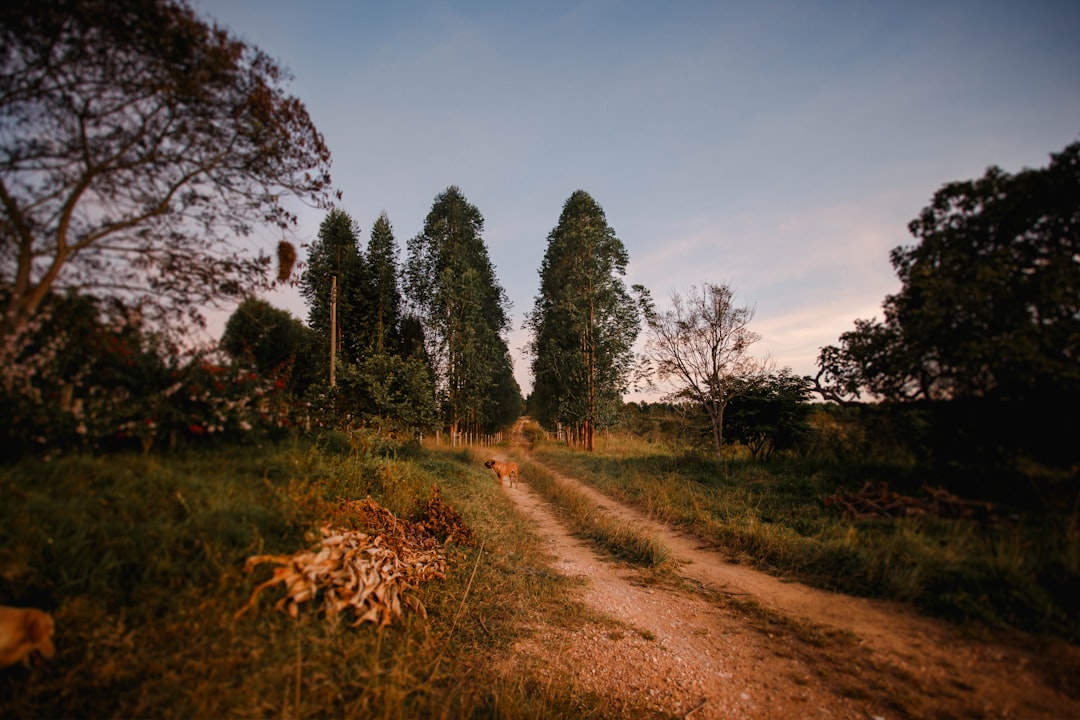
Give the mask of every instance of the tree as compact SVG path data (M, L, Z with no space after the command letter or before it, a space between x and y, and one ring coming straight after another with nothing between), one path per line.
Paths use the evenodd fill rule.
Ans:
M370 316L367 322L371 336L368 344L378 353L399 349L402 299L398 284L397 247L388 215L383 211L373 225L367 250L368 283L365 289L365 302Z
M789 450L809 432L810 398L809 379L794 375L788 368L779 373L769 376L755 389L733 398L725 415L725 431L729 438L747 445L755 459L769 460L775 450Z
M24 332L50 292L60 288L124 299L165 320L201 319L200 308L223 298L236 298L266 280L271 258L244 250L236 241L261 222L288 228L296 221L284 202L289 196L321 206L328 204L330 154L300 101L284 92L285 73L261 51L200 20L181 0L12 0L0 8L0 279L5 288L0 337Z
M332 209L320 225L317 239L310 246L307 266L301 276L300 287L309 309L308 324L321 340L323 357L328 359L331 339L331 307L333 293L336 287L336 324L334 341L337 355L348 362L358 362L367 339L367 310L364 296L367 284L367 272L359 244L359 227L347 213L339 209Z
M498 284L482 237L483 219L478 209L469 203L457 187L452 186L436 197L420 233L410 240L406 271L407 293L422 324L444 411L445 422L453 433L461 429L493 429L498 412L498 383L508 370L509 355L502 335L508 328L508 301L503 290Z
M263 377L279 380L295 395L300 395L315 380L314 363L314 333L288 312L274 307L264 300L249 298L240 304L227 321L221 340L221 348L235 360L250 365Z
M358 394L361 416L364 421L385 431L407 433L411 436L437 427L438 415L431 375L427 363L419 356L402 356L383 352L369 355L357 367L357 386L354 391Z
M1080 217L1080 142L1052 156L1049 167L1010 174L991 166L979 180L944 185L908 228L920 243L892 250L891 261L903 285L900 292L884 299L884 322L857 320L855 329L841 336L839 346L822 347L815 387L825 397L849 402L865 394L894 401L993 398L1012 401L1080 397Z
M769 378L771 362L751 357L747 352L760 337L748 328L754 314L753 308L734 306L734 293L728 286L705 283L700 291L694 286L685 298L675 291L671 297L671 309L663 313L651 312L648 318L649 336L648 347L660 380L673 382L675 389L669 397L699 403L708 414L716 459L722 459L725 411L732 399L758 390Z
M540 271L540 290L525 325L532 330L531 351L533 357L534 401L541 407L541 423L564 423L580 430L586 449L592 451L594 430L615 420L633 362L632 346L640 329L638 306L622 280L628 261L628 252L608 224L601 206L584 190L576 190L565 203L557 225L548 236L548 244Z

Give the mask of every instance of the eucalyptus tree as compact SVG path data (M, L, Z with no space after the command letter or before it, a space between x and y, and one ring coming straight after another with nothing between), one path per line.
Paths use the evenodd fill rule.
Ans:
M420 343L411 342L411 326L416 324L403 315L403 299L399 285L398 251L389 217L383 211L373 224L366 253L366 283L362 291L366 325L364 355L357 367L358 391L363 418L370 424L400 432L425 432L437 427L437 412L433 380L428 359Z
M308 324L319 337L327 358L331 344L331 325L334 324L334 341L337 352L345 361L354 363L359 360L366 340L367 329L366 322L367 311L364 299L367 282L367 273L364 259L359 243L359 227L349 214L339 209L332 209L321 223L317 238L310 247L307 265L300 279L300 287L309 309ZM332 310L336 321L332 323Z
M398 350L400 345L402 298L398 282L399 270L397 262L398 251L389 217L383 211L373 225L366 253L367 269L367 284L364 290L365 302L368 312L369 344L373 352L378 353Z
M442 406L445 423L453 433L463 429L493 429L498 413L498 381L506 374L509 355L503 334L509 327L509 302L503 289L499 286L482 237L483 217L455 185L436 197L421 232L409 241L406 274L407 294L422 324Z
M615 419L634 361L632 347L640 329L638 305L623 281L630 256L607 222L602 208L586 191L576 190L565 203L557 225L548 236L548 243L540 271L540 289L533 309L526 318L526 327L532 330L530 345L534 383L533 396L545 424L563 423L580 431L585 447L592 451L594 429Z

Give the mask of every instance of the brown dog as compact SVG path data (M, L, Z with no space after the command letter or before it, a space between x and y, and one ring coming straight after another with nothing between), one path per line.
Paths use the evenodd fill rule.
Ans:
M502 487L505 478L509 478L512 487L517 487L518 477L518 465L514 462L499 462L492 458L485 462L484 466L493 470L498 477L500 482L500 487Z
M55 656L55 647L52 640L54 632L54 622L51 616L39 609L0 606L0 669L20 662L29 668L31 663L38 664Z

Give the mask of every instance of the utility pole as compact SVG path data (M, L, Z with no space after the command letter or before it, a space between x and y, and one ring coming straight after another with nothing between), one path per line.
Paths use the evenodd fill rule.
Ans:
M332 388L336 385L335 372L336 340L337 331L336 326L337 286L337 278L336 274L332 279L330 310L330 345L329 384Z

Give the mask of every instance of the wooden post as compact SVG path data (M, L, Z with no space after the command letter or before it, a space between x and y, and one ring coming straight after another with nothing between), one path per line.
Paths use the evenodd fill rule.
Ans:
M336 385L335 370L336 340L336 316L337 294L337 278L335 275L332 279L330 310L330 350L329 383L332 388Z

